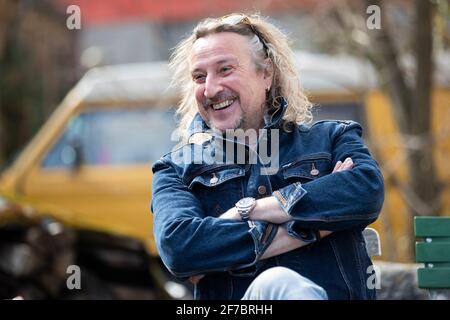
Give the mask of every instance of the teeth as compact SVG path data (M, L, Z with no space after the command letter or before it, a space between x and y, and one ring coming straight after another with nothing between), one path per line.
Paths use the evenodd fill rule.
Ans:
M234 101L235 100L227 100L217 104L213 104L212 106L214 110L220 110L225 108L231 105Z

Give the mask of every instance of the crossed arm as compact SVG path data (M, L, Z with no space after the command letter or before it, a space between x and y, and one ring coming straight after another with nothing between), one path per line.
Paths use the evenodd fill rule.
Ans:
M292 219L283 211L283 210L274 196L272 196L256 200L256 205L250 214L250 220L261 220L276 224L282 224ZM286 229L281 227L279 228L275 237L270 245L260 259L265 259L288 252L306 245L306 243L289 235ZM353 167L353 162L351 158L347 158L344 162L338 160L332 173L349 170ZM241 217L234 206L218 218L225 219L241 220ZM190 281L195 284L199 282L204 275L200 275L196 276L190 277ZM332 231L320 230L320 236L323 237L330 235Z

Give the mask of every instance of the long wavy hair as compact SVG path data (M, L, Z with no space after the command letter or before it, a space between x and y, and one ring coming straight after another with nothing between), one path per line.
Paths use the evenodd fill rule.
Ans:
M273 115L280 107L279 98L283 97L288 101L288 106L283 117L285 130L291 124L309 123L312 119L311 111L312 105L302 90L298 73L295 64L294 55L290 47L287 36L279 29L258 14L244 15L239 13L226 16L239 15L245 16L245 23L228 24L226 18L208 18L200 22L193 30L192 34L179 43L171 57L169 65L173 72L172 85L178 86L181 90L181 98L177 110L180 120L178 129L181 136L186 140L188 127L198 110L194 94L194 87L189 68L189 61L194 42L198 39L209 35L224 32L233 32L248 37L253 61L260 70L268 66L264 62L267 57L272 61L273 73L273 78L270 90L267 94L266 100L267 112Z

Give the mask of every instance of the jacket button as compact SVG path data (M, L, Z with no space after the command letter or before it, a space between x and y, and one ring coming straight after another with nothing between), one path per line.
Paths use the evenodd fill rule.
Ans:
M214 173L213 176L210 180L211 185L212 184L216 184L218 181L218 179L216 175Z
M319 170L316 169L314 163L312 165L312 171L311 169L310 173L312 176L316 176L320 173Z
M265 195L266 193L266 187L264 185L260 185L258 188L258 193L261 195Z

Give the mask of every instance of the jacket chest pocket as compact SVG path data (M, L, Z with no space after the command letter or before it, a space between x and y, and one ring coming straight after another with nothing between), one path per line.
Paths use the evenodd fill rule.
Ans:
M222 214L230 208L234 206L237 201L244 197L244 183L245 171L243 168L219 169L208 171L197 176L190 182L189 187L194 192L201 203L207 215L216 217Z
M332 172L331 154L323 152L315 154L310 154L302 157L282 166L281 171L284 182L288 184L295 182L307 183L328 174Z

